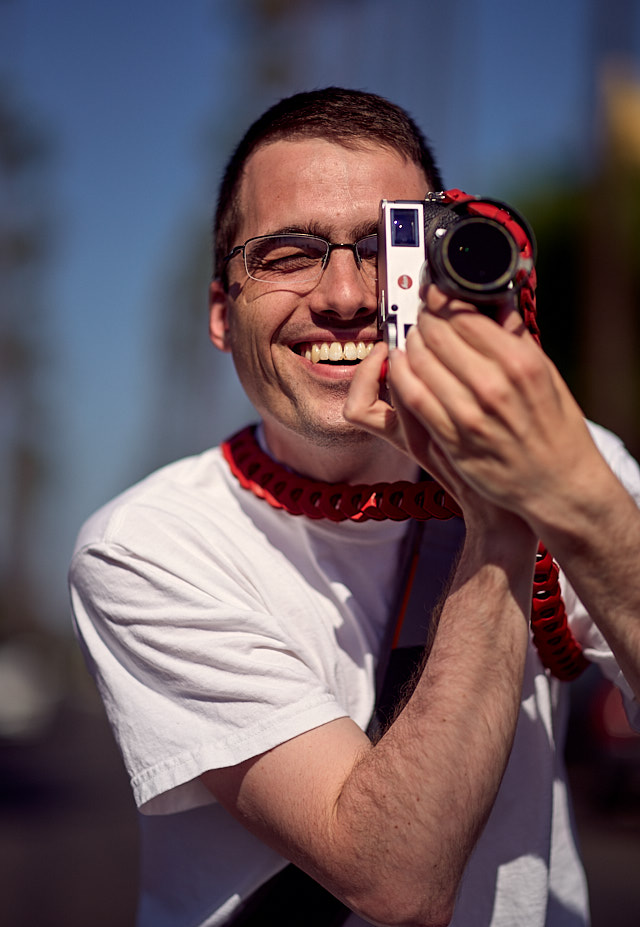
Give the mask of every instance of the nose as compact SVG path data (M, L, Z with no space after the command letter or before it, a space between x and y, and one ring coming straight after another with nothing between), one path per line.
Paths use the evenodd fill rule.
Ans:
M376 282L361 271L357 265L355 253L348 248L336 248L330 252L328 262L319 281L309 295L309 304L312 311L321 314L338 316L345 319L350 319L360 315L369 315L376 311L377 301Z

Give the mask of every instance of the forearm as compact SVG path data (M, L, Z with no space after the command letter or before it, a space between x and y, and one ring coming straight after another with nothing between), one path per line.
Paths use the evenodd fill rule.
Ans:
M635 693L640 696L640 582L636 571L640 536L640 513L594 444L581 411L556 369L526 333L506 330L473 313L452 311L449 321L439 317L437 300L431 311L422 314L419 321L420 334L406 340L409 363L398 366L407 381L405 392L410 409L445 453L457 474L483 497L523 518L559 561L587 610L606 638Z
M332 838L347 845L354 872L347 877L359 890L346 900L358 909L372 904L371 893L379 885L380 897L373 901L374 911L388 903L390 911L409 898L416 907L416 923L445 923L452 909L460 877L492 807L509 756L520 704L522 677L528 637L528 613L531 590L531 570L522 563L533 562L533 546L524 558L522 548L488 563L471 541L464 553L443 611L429 661L408 703L379 743L365 753L346 781L336 804Z
M375 747L352 721L346 717L311 730L235 767L211 770L201 777L216 797L253 833L306 871L373 924L442 925L450 919L462 872L492 807L510 752L520 707L523 670L529 638L528 621L536 540L521 519L484 509L484 520L477 528L468 514L465 547L442 612L430 656L410 699Z
M606 639L635 695L640 699L640 577L638 571L638 552L640 548L640 513L634 501L603 460L593 462L581 484L573 479L566 494L558 497L548 506L539 505L527 515L529 522L560 564L578 596Z

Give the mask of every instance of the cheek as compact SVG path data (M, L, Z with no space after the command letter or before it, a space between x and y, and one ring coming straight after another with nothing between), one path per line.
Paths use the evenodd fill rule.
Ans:
M229 314L229 343L233 351L246 357L263 355L270 352L271 345L278 340L278 334L283 325L289 320L299 302L299 295L284 291L275 291L265 292L262 288L256 291L249 287L245 286L239 299L235 301Z
M268 317L256 307L245 305L240 308L236 306L229 319L229 344L236 369L242 384L248 393L253 394L260 383L270 378L272 369L271 350L273 330Z
M239 318L236 313L229 319L229 342L234 361L239 368L244 368L250 365L250 359L256 352L258 343L260 339L259 335L254 326L248 324L250 320L245 317Z

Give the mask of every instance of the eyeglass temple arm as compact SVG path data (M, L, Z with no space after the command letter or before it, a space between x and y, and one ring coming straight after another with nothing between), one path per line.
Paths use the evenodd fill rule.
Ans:
M245 245L243 244L234 247L228 255L223 258L223 264L225 264L234 257L238 254L244 252Z

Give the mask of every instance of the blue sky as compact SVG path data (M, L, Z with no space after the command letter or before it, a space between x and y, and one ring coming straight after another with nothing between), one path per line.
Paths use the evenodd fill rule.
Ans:
M274 99L289 92L332 83L376 90L408 108L434 143L448 185L505 198L555 170L581 175L594 163L597 102L593 49L597 37L590 0L538 0L534 5L504 0L326 0L324 4L307 3L275 27L255 26L247 2L127 0L0 0L0 73L7 77L24 113L48 132L55 150L48 177L56 233L46 283L48 366L45 379L55 475L34 527L34 557L56 621L64 621L64 574L75 534L84 516L137 476L158 384L157 325L175 263L185 248L185 229L205 225L225 155L249 121ZM224 404L211 403L211 442L223 437L232 421L242 424L251 413L239 398L230 366L223 368ZM640 18L636 10L624 42L639 61ZM207 282L203 277L203 340Z

